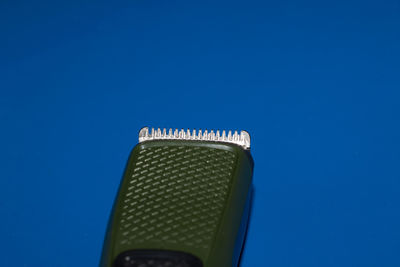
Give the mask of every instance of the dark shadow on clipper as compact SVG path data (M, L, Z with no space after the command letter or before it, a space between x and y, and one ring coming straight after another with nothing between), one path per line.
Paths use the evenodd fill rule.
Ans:
M251 220L251 215L253 211L253 203L255 195L255 189L253 185L252 185L249 194L250 192L250 196L248 205L247 209L248 208L247 222L245 225L245 229L243 245L240 252L239 260L237 266L238 267L240 267L244 250L245 250L246 242L247 238L248 230ZM244 216L246 216L245 214Z

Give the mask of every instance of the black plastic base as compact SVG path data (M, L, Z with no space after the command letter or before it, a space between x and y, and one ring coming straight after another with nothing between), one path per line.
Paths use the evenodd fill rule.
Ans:
M203 267L202 262L196 257L187 253L174 251L158 250L132 250L121 253L115 260L113 267Z

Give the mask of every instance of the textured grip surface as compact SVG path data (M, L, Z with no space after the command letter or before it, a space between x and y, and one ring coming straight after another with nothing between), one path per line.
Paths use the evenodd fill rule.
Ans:
M209 249L212 242L213 235L217 229L220 216L223 211L226 198L228 193L235 160L235 154L229 151L202 147L174 146L166 146L162 147L151 147L140 150L139 155L136 160L131 176L128 181L128 186L122 200L123 205L119 229L119 244L130 246L134 244L139 245L148 241L152 241L167 246L171 243L178 243L190 247L205 249Z
M240 227L251 183L252 169L252 157L237 145L191 141L161 141L146 141L133 148L113 210L105 241L101 263L101 267L112 267L117 257L126 251L149 250L171 251L187 253L199 259L204 267L224 267L232 266L237 262L238 256L235 252L235 246L240 249L242 241Z

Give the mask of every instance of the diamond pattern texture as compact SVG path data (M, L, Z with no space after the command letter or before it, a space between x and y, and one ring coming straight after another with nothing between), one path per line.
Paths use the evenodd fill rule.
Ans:
M133 167L133 172L128 181L128 185L122 200L122 208L119 226L119 241L121 246L139 245L144 242L154 242L166 247L170 244L177 244L184 245L190 248L208 250L212 244L229 192L236 159L236 153L225 150L198 146L155 146L141 149Z

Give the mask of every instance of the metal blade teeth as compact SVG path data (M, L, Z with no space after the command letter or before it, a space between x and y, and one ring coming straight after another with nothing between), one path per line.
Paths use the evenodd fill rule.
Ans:
M219 131L221 130L203 130L199 129L197 132L194 128L191 132L190 129L185 130L183 129L180 130L171 128L167 130L166 128L161 129L157 127L157 129L145 127L140 130L139 135L139 142L151 140L188 140L211 141L218 142L233 143L241 146L246 149L250 149L250 138L249 134L245 131L240 131L240 133L237 131L232 132L230 129L227 134L225 130Z

